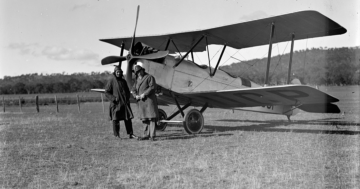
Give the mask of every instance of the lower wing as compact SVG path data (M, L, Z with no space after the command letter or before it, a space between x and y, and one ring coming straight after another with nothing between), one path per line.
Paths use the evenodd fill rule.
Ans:
M93 92L105 93L105 89L91 89L92 93ZM164 105L165 106L169 105L169 103L160 99L158 101L159 106L160 105ZM133 103L137 102L136 101L134 98L130 98L130 102Z
M91 89L91 91L96 92L105 93L105 89Z
M311 87L302 85L286 85L282 86L275 86L254 88L250 88L230 90L209 91L205 92L183 93L177 95L188 98L194 104L202 105L208 103L208 107L232 109L230 108L243 107L268 106L275 105L286 105L298 107L298 108L308 112L325 113L340 113L340 109L333 103L339 101L338 99L330 95Z

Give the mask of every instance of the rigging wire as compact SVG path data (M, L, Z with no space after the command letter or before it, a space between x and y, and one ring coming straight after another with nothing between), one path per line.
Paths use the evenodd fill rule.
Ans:
M248 60L239 52L241 51L237 51L237 52L240 56L244 58L245 62L246 61Z
M210 60L211 62L213 59L219 52L222 48L219 48L218 50L213 56Z
M303 81L305 78L305 69L306 59L307 47L308 37L306 40L306 47L305 51L304 62L303 75Z
M237 51L225 61L223 62L219 65L219 70L220 68L220 67L231 59L232 57L233 56L239 52L240 50L241 49L237 49ZM208 78L210 77L210 75L208 76L201 81L198 85L194 87L191 91L193 91L202 83ZM247 41L249 41L253 40L256 36L257 37L262 30L259 30L252 38ZM264 29L268 28L271 25L266 25L268 26L264 26ZM201 60L195 52L196 57L197 56L201 63ZM251 66L250 67L254 66L258 61L256 62ZM261 60L263 58L266 53L262 56ZM237 78L233 79L236 80L236 79ZM228 52L227 54L229 55Z
M277 67L281 61L281 59L283 56L288 45L289 41L288 41L284 49L283 53L278 56L280 56L278 62L273 70L271 76L270 74L270 79L275 73L275 71ZM281 51L279 49L279 45L277 42L278 52Z
M195 55L198 59L201 65L202 64L203 64L201 60L197 54L198 53L194 53ZM195 60L193 60L194 62L195 64Z
M160 48L165 42L166 41L168 40L163 40L163 42L158 46L158 50L160 50Z
M267 28L271 25L265 25L263 30L259 30L254 36L253 34L253 37L246 41L245 44L249 41L251 41L261 33L259 32L262 32L264 30L269 29ZM227 60L223 62L220 66L224 64L225 63L230 60L231 56L230 56ZM232 55L233 57L239 50L240 52L240 49L236 49L238 50Z
M252 35L254 36L247 41L251 41L259 35L261 31L262 32L264 30L268 29L270 26L271 25L266 25L263 30L259 30L255 35ZM238 53L241 49L237 49L237 51L232 55L230 55L227 53L229 56L229 57L226 61L222 62L219 66L219 70L220 68L220 67L231 59L234 55ZM253 66L259 62L260 62L260 60L267 54L265 53L266 54L262 55L260 59L252 64L252 65L247 68L248 71L252 66Z
M249 69L251 68L258 63L266 56L267 52L266 52L261 56L259 57L262 57L258 59L258 60L251 64L252 63L245 63L247 66L248 64L248 66L245 71L251 70ZM241 61L241 60L234 58L236 57L231 57L231 58ZM247 61L249 60L245 60L243 61ZM229 53L228 55L230 56ZM246 59L245 56L244 58Z

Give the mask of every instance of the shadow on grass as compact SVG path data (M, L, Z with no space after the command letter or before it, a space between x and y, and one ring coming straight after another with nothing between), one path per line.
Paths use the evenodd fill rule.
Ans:
M181 140L185 139L189 139L203 137L225 136L233 135L234 134L226 133L214 133L213 130L209 130L205 128L205 125L201 133L197 134L192 134L192 135L185 132L182 125L173 125L169 124L165 130L166 131L156 131L157 135L156 138L159 140L176 140L181 139ZM170 129L171 127L171 131Z
M285 132L308 133L332 134L356 135L360 134L360 131L339 130L343 128L337 126L360 126L360 123L341 121L336 121L335 122L333 118L331 119L308 120L304 121L292 121L292 122L273 120L267 121L245 120L229 119L217 120L215 121L228 122L232 122L253 123L246 126L236 126L232 127L222 126L209 126L211 125L204 126L204 128L221 132L238 130L241 131L251 131L274 132ZM315 129L305 129L283 128L274 128L280 126L290 126L292 125L304 125L331 126L335 126L338 130Z
M215 134L211 131L204 131L206 132L202 132L199 134L190 135L186 133L176 133L166 134L162 134L156 137L159 140L176 140L181 139L181 140L185 139L189 139L203 137L208 137L221 136L225 136L234 135L232 134L221 134L217 133Z

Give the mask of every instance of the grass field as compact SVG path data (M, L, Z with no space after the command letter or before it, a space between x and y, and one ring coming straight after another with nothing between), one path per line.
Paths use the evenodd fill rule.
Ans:
M8 107L6 112L0 114L0 146L1 150L0 163L0 188L202 188L360 188L360 103L359 86L345 87L321 88L341 100L338 105L345 112L345 116L330 114L311 114L304 112L292 117L293 122L288 123L285 116L272 115L217 109L209 109L204 113L205 127L201 134L195 136L187 134L180 125L169 125L164 132L157 132L158 142L129 140L121 123L121 140L113 137L111 125L102 109L101 103L83 103L79 114L76 105L59 105L60 112L55 114L55 106L40 106L40 113L36 113L35 107L23 107L22 113L17 106ZM137 119L133 119L135 134L140 135L142 131L142 123ZM175 106L161 107L170 114L175 110ZM136 108L133 106L134 113L137 114ZM177 115L176 120L182 119Z

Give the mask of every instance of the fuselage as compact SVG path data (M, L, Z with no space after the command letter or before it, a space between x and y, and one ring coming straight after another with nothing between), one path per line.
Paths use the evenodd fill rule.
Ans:
M247 79L239 77L234 77L227 73L219 69L214 76L210 76L210 69L206 66L200 66L193 62L188 60L183 60L175 69L174 66L180 59L169 55L162 61L155 61L143 59L139 59L131 62L128 66L126 73L126 79L129 86L133 86L134 76L132 72L133 65L140 65L144 68L146 72L154 76L156 80L156 83L164 89L177 93L203 92L208 91L228 90L255 87L261 87L261 86ZM296 110L292 111L292 106L287 106L278 105L274 106L267 106L235 108L235 109L249 111L276 114L293 115L299 112ZM173 97L170 95L163 95L157 99L162 100L165 102L171 102ZM185 104L186 102L181 102L181 99L179 99L180 104ZM215 68L211 68L211 72L213 72Z
M219 90L238 89L252 87L259 87L261 86L247 79L239 77L234 77L225 72L221 70L217 70L215 75L211 77L209 67L205 66L200 66L192 62L193 61L183 60L177 67L173 67L180 59L176 58L172 56L167 56L161 63L155 62L150 60L140 59L133 63L140 64L144 67L147 72L155 77L157 84L164 88L172 91L177 93L210 91ZM215 68L211 68L211 72L213 72Z

